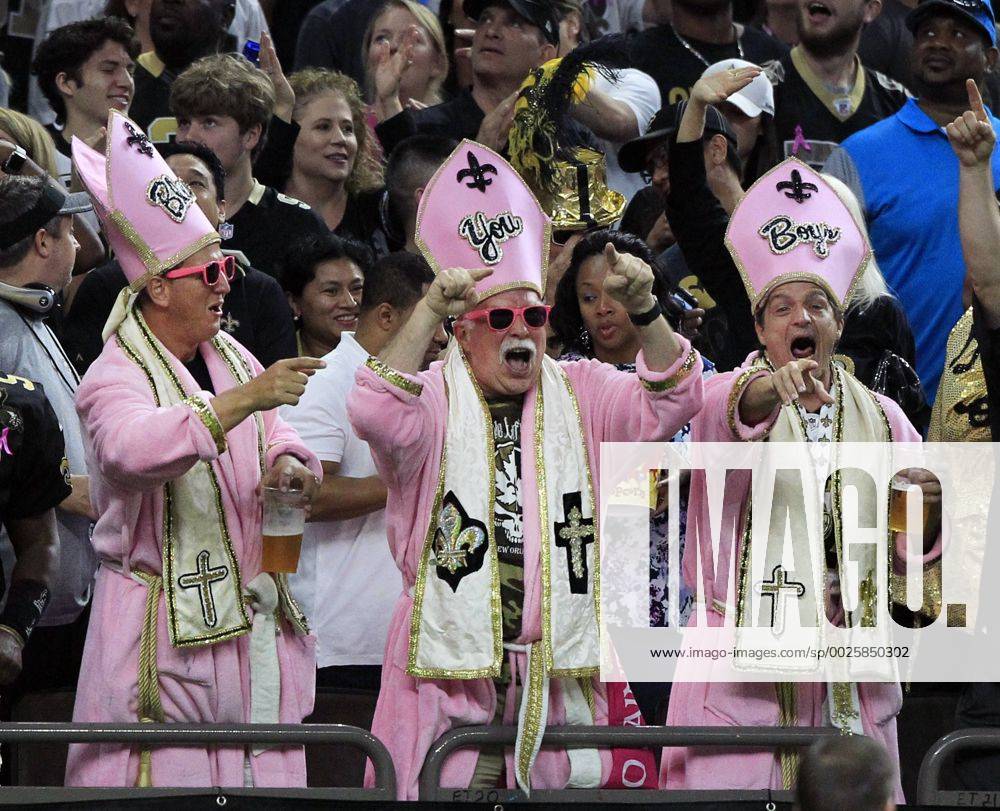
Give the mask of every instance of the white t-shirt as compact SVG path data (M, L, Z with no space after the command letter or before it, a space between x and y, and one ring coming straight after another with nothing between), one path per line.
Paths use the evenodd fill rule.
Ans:
M348 520L306 523L298 572L289 578L293 594L302 607L317 638L317 668L338 665L381 665L391 616L402 589L402 578L387 545L384 510L379 511ZM360 478L378 475L367 443L356 437L346 415L346 398L354 383L356 369L369 357L351 333L344 333L338 346L323 359L328 364L311 378L297 407L282 406L280 415L297 430L304 444L322 461L339 462L341 476Z
M640 135L645 133L655 113L660 109L661 99L660 93L655 81L647 74L635 68L627 68L616 72L616 81L610 81L600 74L596 74L594 85L596 89L628 105L634 113ZM627 200L631 200L632 196L646 185L638 173L626 173L619 166L617 154L622 144L599 139L600 148L606 156L608 186L624 195Z
M643 30L642 14L645 0L608 0L602 18L608 23L607 34L624 33Z

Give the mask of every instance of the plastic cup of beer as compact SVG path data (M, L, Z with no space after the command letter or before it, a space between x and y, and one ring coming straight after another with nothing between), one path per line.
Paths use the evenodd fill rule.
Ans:
M900 474L893 478L891 484L889 520L889 531L894 532L907 532L907 501L909 496L908 489L916 486L907 476ZM929 506L926 499L922 499L922 521L925 526L929 516ZM912 497L918 497L915 492Z
M264 487L263 491L262 570L275 573L296 573L300 553L305 520L305 501L302 491L298 490L283 491L272 487Z

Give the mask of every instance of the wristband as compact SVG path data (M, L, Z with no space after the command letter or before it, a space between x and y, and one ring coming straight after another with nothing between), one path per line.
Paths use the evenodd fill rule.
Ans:
M38 580L18 579L12 582L8 594L6 605L0 616L0 625L12 630L27 643L33 629L44 612L50 600L50 590Z
M642 327L650 324L662 315L662 309L658 301L654 299L654 304L650 309L642 313L636 314L629 313L629 319L634 325Z
M12 175L19 174L27 159L27 154L25 149L17 145L9 156L0 167L5 174Z

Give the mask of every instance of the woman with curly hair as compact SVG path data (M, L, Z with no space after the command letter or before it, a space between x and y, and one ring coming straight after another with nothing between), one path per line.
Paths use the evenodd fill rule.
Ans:
M288 79L295 95L293 118L299 129L292 156L291 172L283 190L287 194L309 204L335 233L369 243L379 223L378 202L383 170L373 151L374 137L365 122L365 110L358 84L345 75L331 70L310 68L292 74Z

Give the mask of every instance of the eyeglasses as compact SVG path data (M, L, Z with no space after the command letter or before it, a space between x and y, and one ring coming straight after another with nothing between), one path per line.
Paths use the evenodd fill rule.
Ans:
M229 255L220 260L213 260L205 264L172 269L165 273L164 277L170 279L176 279L200 273L205 284L210 287L214 287L219 282L220 276L224 275L227 281L231 281L235 278L236 264L235 256Z
M511 327L516 317L520 316L529 328L542 328L547 324L551 307L547 305L532 305L520 308L496 308L477 310L466 313L464 317L474 320L485 320L490 329L498 332L503 331Z

